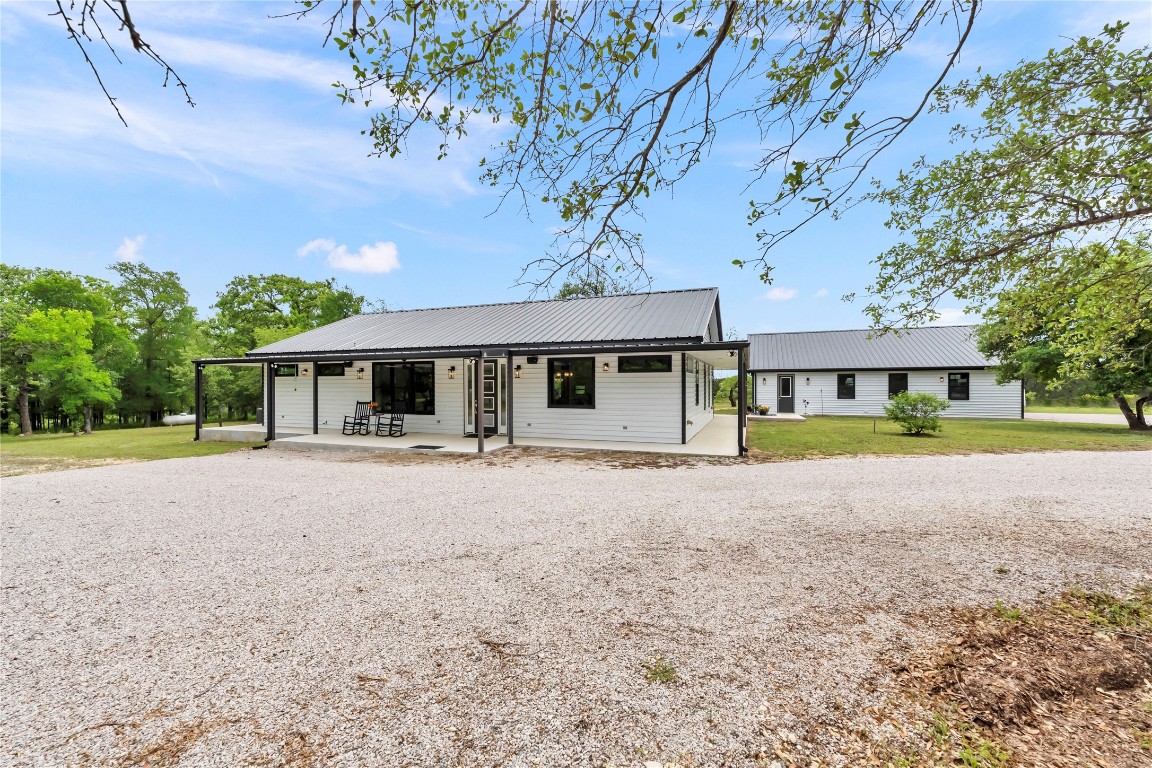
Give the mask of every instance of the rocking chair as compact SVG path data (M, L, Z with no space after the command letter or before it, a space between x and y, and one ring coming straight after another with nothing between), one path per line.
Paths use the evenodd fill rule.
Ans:
M342 434L347 435L368 435L370 426L371 410L371 403L368 401L357 401L355 408L355 412L353 416L345 416L342 430Z
M376 436L400 437L406 434L403 429L403 425L406 405L402 402L398 402L393 405L393 409L388 418L387 423L382 417L377 420L376 429Z

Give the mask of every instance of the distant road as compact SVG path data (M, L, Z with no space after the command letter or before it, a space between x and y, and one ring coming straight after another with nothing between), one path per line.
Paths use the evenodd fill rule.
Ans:
M1126 419L1119 411L1114 414L1066 413L1034 413L1026 411L1024 419L1029 420L1063 422L1106 424L1127 425Z

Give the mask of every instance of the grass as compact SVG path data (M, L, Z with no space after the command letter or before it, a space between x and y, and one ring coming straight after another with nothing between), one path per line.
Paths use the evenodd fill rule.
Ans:
M211 455L252 448L253 443L207 442L193 442L194 427L190 425L165 427L99 430L90 435L73 436L69 434L37 435L25 437L0 435L0 475L7 476L117 463Z
M657 657L651 661L642 663L642 666L645 671L645 679L650 684L658 684L667 685L678 681L679 677L676 668L667 660L661 657Z
M1152 433L1130 431L1122 425L1086 424L1036 421L945 419L942 430L936 434L915 436L903 434L899 426L882 418L860 417L810 417L803 423L750 422L747 439L748 447L765 457L787 459L864 455L923 455L1070 450L1152 450Z

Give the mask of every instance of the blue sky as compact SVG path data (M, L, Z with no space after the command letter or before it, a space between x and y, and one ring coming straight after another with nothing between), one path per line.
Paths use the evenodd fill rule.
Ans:
M479 183L476 162L502 133L481 124L445 161L435 160L436 142L413 142L405 158L369 158L368 115L359 108L341 106L329 83L348 76L346 60L333 46L323 48L319 24L269 17L292 9L289 3L136 2L131 6L138 28L187 81L197 105L190 110L176 88L161 88L161 73L121 45L122 66L103 53L97 61L130 126L121 125L47 2L1 2L0 21L0 250L5 263L49 267L108 277L107 265L123 257L179 273L202 317L209 316L215 295L235 275L279 272L314 280L330 276L395 309L523 300L530 289L515 285L522 267L550 247L555 216L543 206L526 215L513 204L494 212L498 197ZM883 225L885 211L861 206L838 221L818 221L774 251L775 283L769 288L730 262L757 256L754 230L746 224L749 168L758 156L758 141L747 125L723 129L708 159L674 189L648 202L641 225L655 290L718 286L725 325L742 336L754 332L865 327L862 296L875 273L870 261L895 241ZM1152 44L1152 2L992 2L981 12L957 76L1005 69L1118 19L1133 22L1125 41L1132 46ZM871 114L906 111L907 98L946 53L944 31L918 40L862 103ZM921 155L948 156L947 130L957 119L955 114L920 121L873 167L873 175L886 180ZM964 319L956 303L944 307L944 323ZM855 304L838 297L856 292Z

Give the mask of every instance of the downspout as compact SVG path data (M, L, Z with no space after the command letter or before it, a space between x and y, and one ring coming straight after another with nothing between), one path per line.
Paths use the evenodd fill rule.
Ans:
M514 398L513 394L515 377L515 373L513 367L513 355L510 350L507 355L507 371L506 376L507 380L506 384L507 390L507 445L514 445L514 415L513 402Z
M686 362L687 354L682 352L681 355L681 382L681 445L686 444L687 440L686 433L687 422L686 387Z
M268 410L266 417L266 423L267 429L266 440L269 442L275 440L275 371L276 363L268 362L266 369L266 386Z

